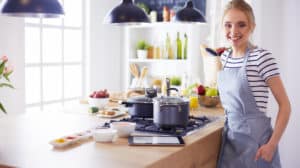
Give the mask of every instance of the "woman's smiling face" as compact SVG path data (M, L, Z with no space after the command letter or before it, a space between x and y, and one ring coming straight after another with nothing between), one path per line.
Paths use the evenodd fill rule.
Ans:
M227 11L227 12L224 16L223 21L223 25L225 33L226 38L230 43L233 47L238 48L243 47L247 45L249 41L249 37L252 32L253 28L254 30L254 25L250 23L250 22L245 13L240 10L236 9L231 9Z

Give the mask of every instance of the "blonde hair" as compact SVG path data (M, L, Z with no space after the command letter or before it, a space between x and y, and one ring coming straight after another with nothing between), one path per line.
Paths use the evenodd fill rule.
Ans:
M253 30L255 26L255 18L252 8L248 3L243 0L233 0L231 1L226 5L223 13L222 22L223 22L224 17L229 10L233 9L237 9L241 11L245 14L248 19L248 20L252 26Z

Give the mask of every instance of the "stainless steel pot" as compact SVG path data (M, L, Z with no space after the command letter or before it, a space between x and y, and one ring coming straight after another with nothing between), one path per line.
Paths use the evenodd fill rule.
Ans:
M161 128L167 128L167 129L175 127L186 127L188 123L189 111L189 100L186 98L167 96L163 97L162 95L162 97L154 98L153 101L154 107L154 111L153 116L154 116L153 120L155 125Z

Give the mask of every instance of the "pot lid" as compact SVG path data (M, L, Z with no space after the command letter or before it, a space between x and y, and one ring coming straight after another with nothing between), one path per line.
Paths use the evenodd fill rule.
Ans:
M155 98L152 100L157 101L161 104L173 104L177 105L180 104L184 104L189 103L189 100L187 98L181 97L165 96L160 96L162 97Z
M132 97L127 100L127 102L134 103L153 103L153 102L152 98L144 96L134 96L136 97Z

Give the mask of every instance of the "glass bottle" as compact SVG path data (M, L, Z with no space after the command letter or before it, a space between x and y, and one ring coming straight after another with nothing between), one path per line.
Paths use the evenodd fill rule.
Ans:
M180 34L181 33L177 32L177 37L176 41L177 45L177 59L182 59L182 43L180 38Z
M186 32L184 35L184 50L183 55L184 59L187 59L187 52L188 38Z
M165 47L166 51L165 49L166 53L165 52L166 56L165 58L168 59L174 59L173 48L172 50L171 40L169 35L167 32L166 42Z
M165 22L169 22L170 20L170 12L168 7L166 6L163 7L163 13L162 11L163 15L163 21Z

